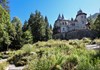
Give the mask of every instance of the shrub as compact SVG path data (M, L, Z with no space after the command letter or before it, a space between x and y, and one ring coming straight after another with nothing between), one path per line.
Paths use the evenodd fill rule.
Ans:
M100 44L100 39L96 39L93 41L97 43L95 44Z
M63 70L75 70L77 68L75 68L78 63L78 56L76 55L72 55L68 57L66 61L66 63L65 61L63 65L62 63L62 66Z
M33 46L31 44L27 44L25 45L20 49L24 51L24 53L31 54L29 53L33 50Z
M36 58L30 62L28 66L29 66L28 69L29 70L49 70L52 69L50 70L56 69L54 70L59 69L61 69L60 65L65 61L66 57L65 56L60 54L59 52L58 54L54 54L46 56L45 54L40 58ZM51 52L47 53L50 54L50 53Z
M23 50L18 50L15 55L9 58L8 61L10 64L16 64L14 65L19 66L22 65L20 66L27 64L27 58L23 59L23 57L27 56L27 53L22 51ZM25 59L26 59L26 60L25 61Z
M90 43L91 41L92 40L88 38L84 38L82 39L83 43Z
M79 70L93 70L93 66L91 65L89 61L83 61L85 62L80 62L77 67L76 69Z
M6 62L2 62L4 63L0 63L0 70L5 70L8 65L8 63Z

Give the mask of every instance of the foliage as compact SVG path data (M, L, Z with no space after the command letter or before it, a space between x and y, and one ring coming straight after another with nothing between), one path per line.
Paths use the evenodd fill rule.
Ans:
M37 42L37 41L43 41L47 39L48 40L49 38L51 38L51 33L53 32L50 29L48 26L49 26L49 24L47 18L44 19L44 17L41 15L41 13L38 11L35 12L35 14L31 14L29 20L28 20L28 26L31 29L32 34L34 38L33 40L33 42ZM48 33L48 32L50 32ZM50 34L49 34L50 33Z
M11 64L15 64L15 66L23 66L27 64L27 58L23 57L27 55L27 54L22 51L17 51L17 53L8 59L8 62Z
M21 48L22 44L21 46L22 38L22 33L23 35L22 29L22 25L20 20L18 19L20 18L14 17L12 21L13 26L14 25L16 33L15 37L12 43L12 47L13 45L14 49L18 49Z
M1 16L0 21L0 46L1 50L8 50L8 47L11 43L10 36L8 30L8 29L10 25L10 17L8 13L9 12L6 12L0 5L0 18Z
M97 37L100 37L100 13L92 26L92 30L94 30L98 32L97 35Z
M46 40L52 39L52 27L53 26L49 25L48 18L46 16L45 18L46 28L45 26L46 30L45 28L46 32L45 30L46 37Z
M22 43L23 45L26 44L30 43L31 45L33 42L33 38L32 34L30 30L28 30L24 32L22 36Z
M99 70L100 69L99 67L100 63L98 62L100 62L100 58L98 52L94 50L88 50L84 48L86 47L81 45L81 44L85 44L90 43L90 42L92 40L85 38L81 40L74 40L66 41L62 40L64 41L56 40L50 40L47 42L38 42L34 44L33 45L34 49L33 52L36 52L37 56L30 57L33 58L29 61L28 66L28 68L26 69L31 70L97 70L95 69Z
M25 20L24 24L22 28L23 32L27 31L28 29L28 22Z
M7 0L0 0L0 4L8 13L9 11L9 5L8 7L9 1Z
M33 46L30 44L26 44L20 49L22 50L26 53L29 54L33 51L31 50L34 50Z
M4 63L0 63L0 70L5 70L8 65L8 63L6 62L2 62Z
M33 46L29 44L27 44L23 46L20 50L16 51L16 53L8 59L8 62L11 64L15 64L15 66L22 66L26 65L30 57L32 50L35 50L31 47Z

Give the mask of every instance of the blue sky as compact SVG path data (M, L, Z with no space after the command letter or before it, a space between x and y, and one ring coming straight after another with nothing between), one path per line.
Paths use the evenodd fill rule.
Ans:
M86 15L89 16L91 14L95 14L93 13L99 12L100 4L100 0L9 0L10 2L10 7L11 13L10 11L11 16L11 19L16 16L19 17L23 24L24 21L29 19L30 13L34 12L32 13L36 12L34 11L36 10L40 11L43 16L47 16L49 21L49 23L53 25L55 20L56 20L59 14L59 13L64 14L64 15L66 19L70 19L71 17L75 18L76 14L79 9L81 9L88 14Z

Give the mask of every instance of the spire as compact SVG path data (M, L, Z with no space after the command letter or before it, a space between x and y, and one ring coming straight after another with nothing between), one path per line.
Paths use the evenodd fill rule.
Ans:
M59 13L58 20L61 19L61 15Z
M64 19L64 15L62 13L62 19Z

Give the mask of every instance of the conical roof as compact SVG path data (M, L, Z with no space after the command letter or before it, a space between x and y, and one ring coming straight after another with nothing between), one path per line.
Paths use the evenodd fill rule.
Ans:
M62 18L60 14L59 13L58 20Z

